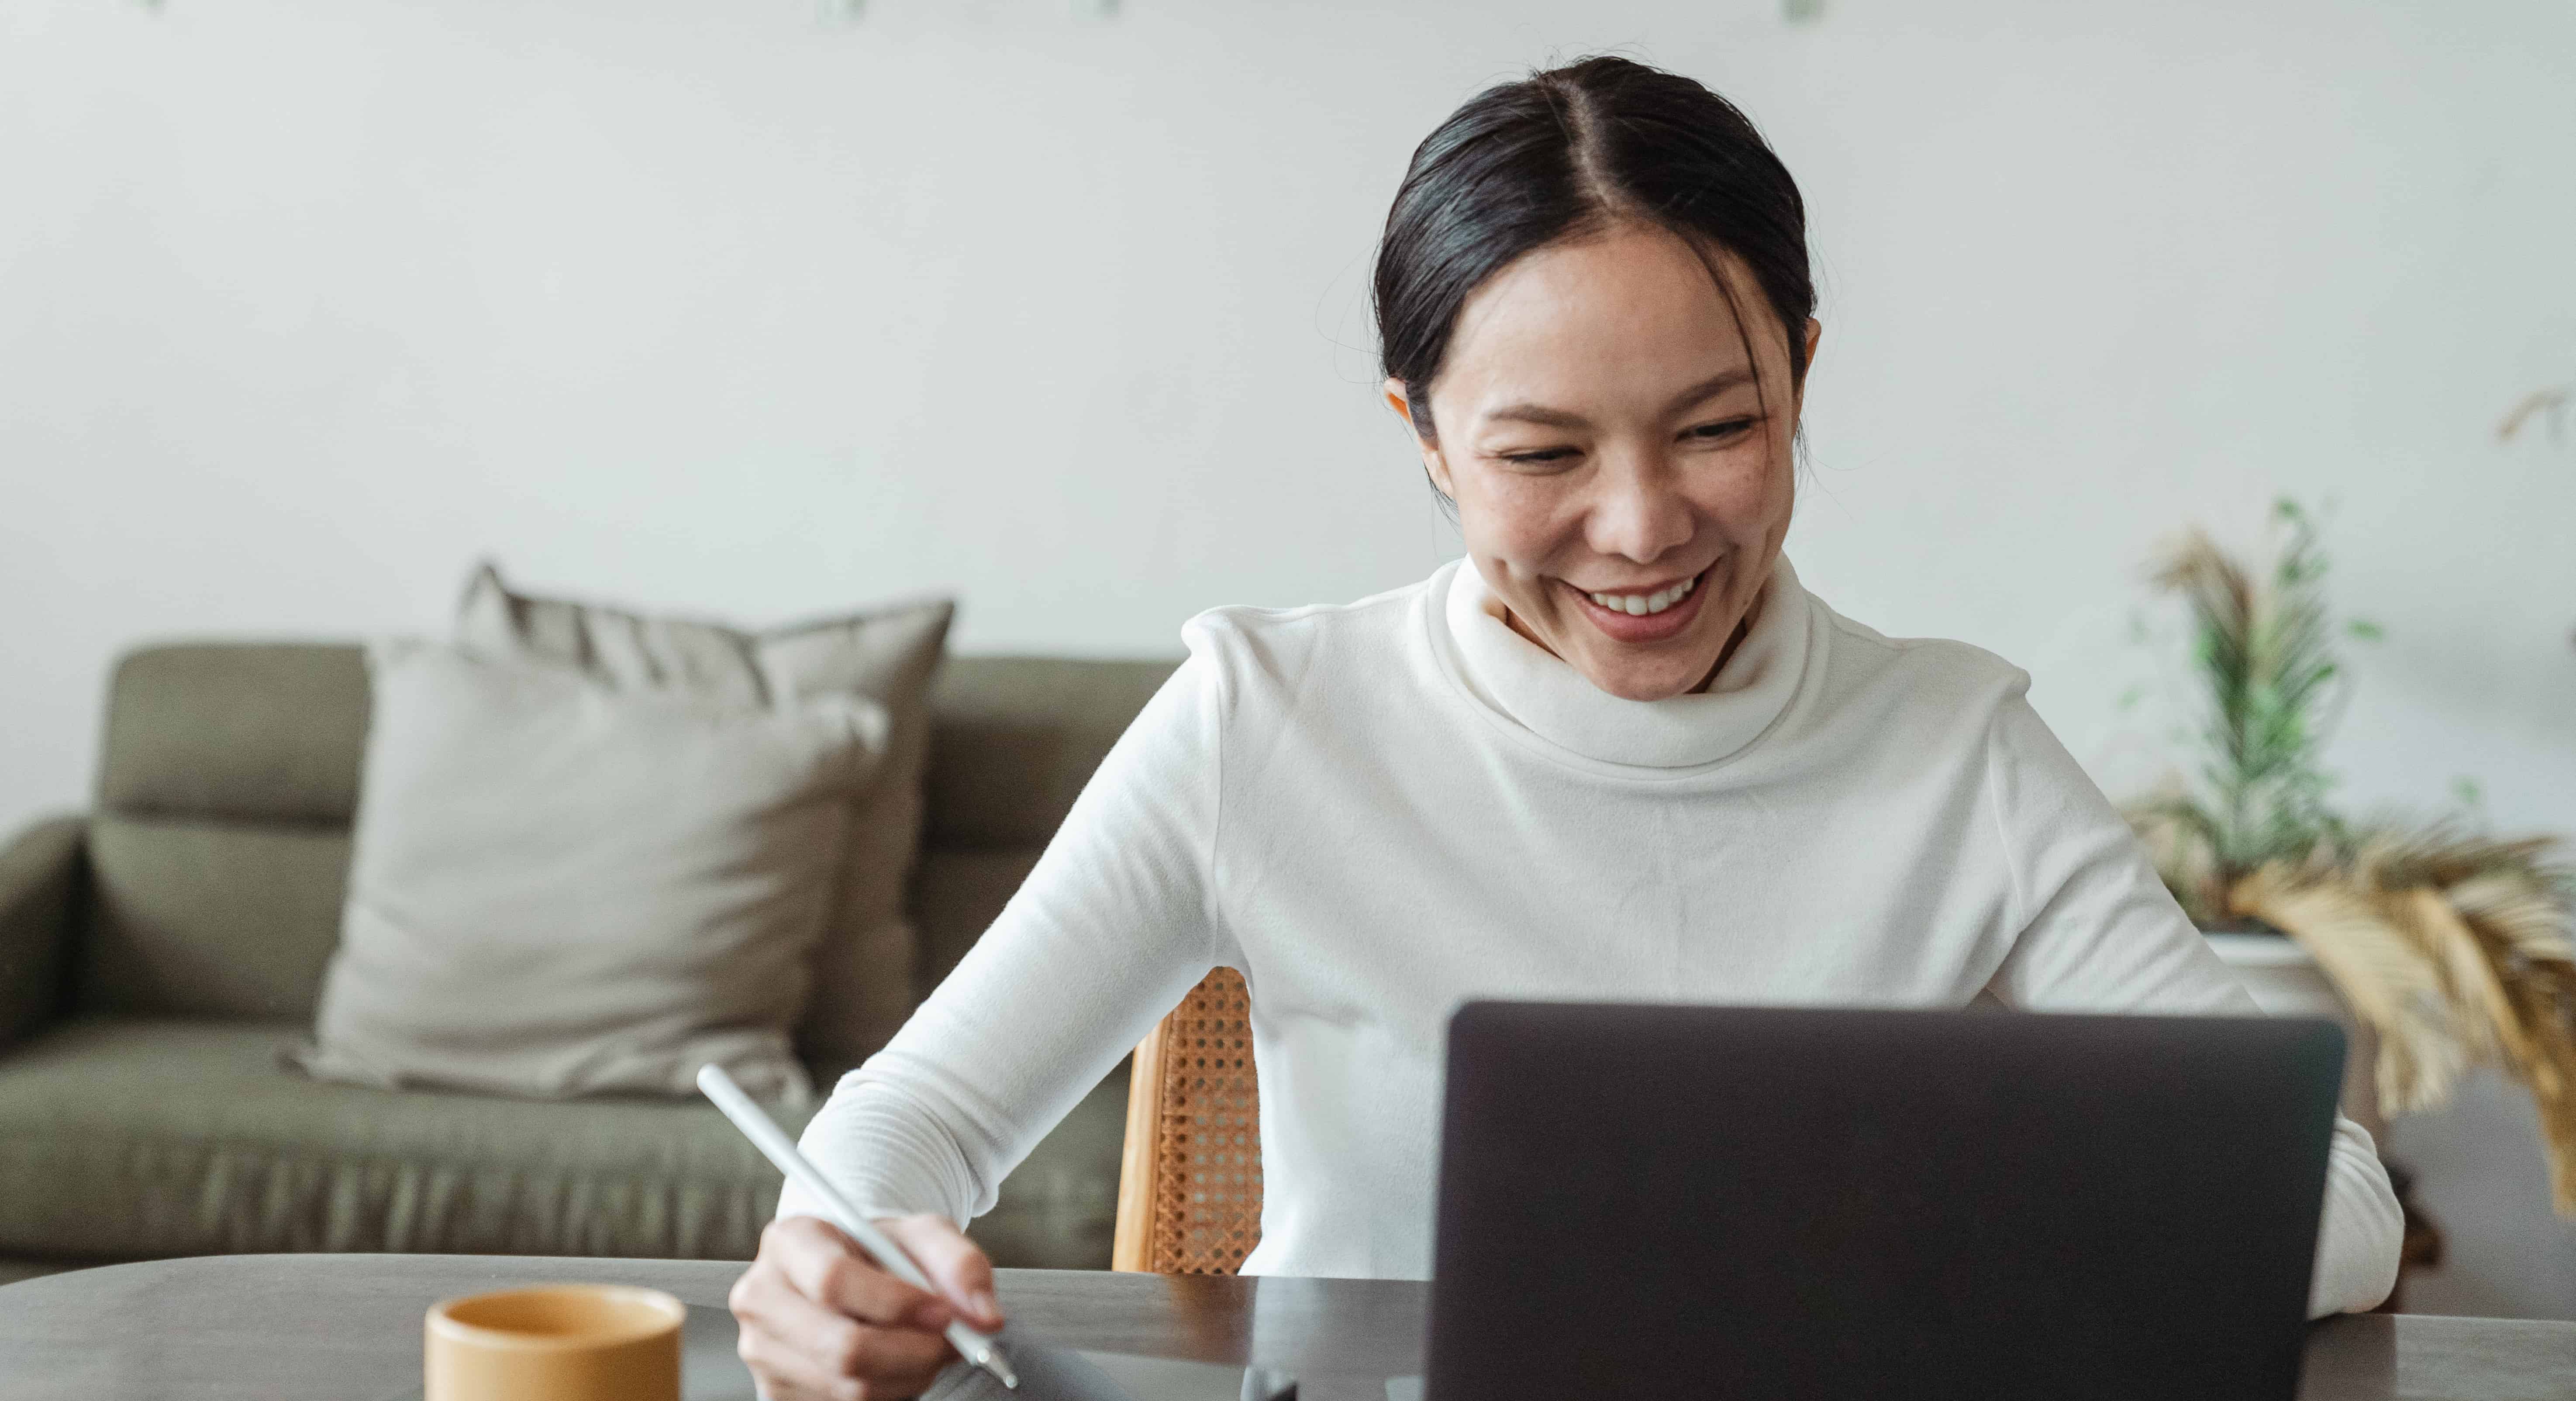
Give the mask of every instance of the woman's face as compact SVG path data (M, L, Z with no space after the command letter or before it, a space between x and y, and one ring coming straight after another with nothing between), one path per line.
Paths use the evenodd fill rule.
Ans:
M1752 276L1729 254L1713 259L1750 323L1740 326L1701 255L1671 231L1623 223L1599 236L1542 248L1509 265L1472 294L1460 311L1441 372L1428 389L1437 441L1420 443L1432 481L1455 501L1470 557L1519 630L1613 696L1657 701L1705 686L1764 584L1790 524L1793 496L1792 441L1798 410L1785 337ZM1406 406L1400 381L1385 388L1399 414ZM1819 327L1805 327L1811 356Z

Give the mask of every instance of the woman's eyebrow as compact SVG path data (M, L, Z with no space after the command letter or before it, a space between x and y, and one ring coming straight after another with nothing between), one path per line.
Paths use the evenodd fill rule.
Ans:
M1751 366L1738 366L1719 374L1683 392L1672 401L1668 412L1677 412L1695 405L1727 389L1755 381L1755 374Z
M1529 402L1509 404L1483 414L1484 422L1515 421L1566 429L1580 429L1590 426L1588 420L1574 412ZM1737 366L1710 378L1682 392L1671 401L1667 413L1676 413L1741 384L1754 382L1756 376L1750 366Z
M1558 428L1577 429L1588 427L1588 420L1573 412L1525 402L1506 406L1490 411L1483 416L1488 421L1517 421Z

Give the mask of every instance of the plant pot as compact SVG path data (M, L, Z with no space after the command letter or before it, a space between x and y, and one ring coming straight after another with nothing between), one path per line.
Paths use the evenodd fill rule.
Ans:
M2327 1017L2340 1023L2347 1037L2347 1055L2341 1104L2343 1113L2379 1139L2385 1134L2375 1085L2376 1036L2356 1020L2332 982L2299 943L2265 927L2249 923L2203 930L2212 949L2235 971L2259 1007L2269 1015Z

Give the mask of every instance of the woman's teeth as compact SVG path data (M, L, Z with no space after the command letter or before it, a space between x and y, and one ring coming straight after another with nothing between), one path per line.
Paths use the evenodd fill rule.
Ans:
M1646 595L1624 595L1588 592L1587 597L1601 607L1635 616L1649 615L1661 612L1687 597L1696 584L1698 575L1662 590Z

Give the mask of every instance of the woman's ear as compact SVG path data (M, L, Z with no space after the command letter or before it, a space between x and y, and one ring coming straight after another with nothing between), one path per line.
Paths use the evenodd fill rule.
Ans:
M1389 377L1382 383L1382 392L1385 404L1406 424L1408 432L1415 432L1410 409L1409 401L1403 382L1396 377Z
M1422 457L1426 473L1435 488L1442 496L1454 499L1455 495L1444 459L1435 443L1421 433L1414 419L1405 386L1400 379L1389 377L1382 385L1383 397L1388 406L1406 426Z
M1815 360L1821 337L1821 322L1811 317L1806 321L1803 332L1805 348L1803 368L1797 379L1794 396L1798 409L1802 412L1805 387L1813 373Z

